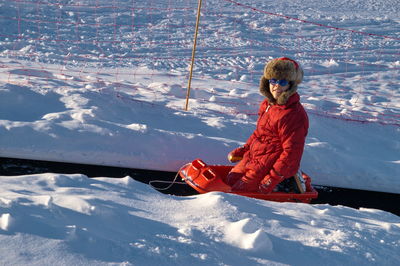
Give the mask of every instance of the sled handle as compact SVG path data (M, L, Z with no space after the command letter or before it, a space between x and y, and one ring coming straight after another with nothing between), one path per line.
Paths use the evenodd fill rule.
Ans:
M202 161L203 160L197 159L195 160L191 163L192 167L196 170L200 170L202 168L206 166L206 164Z
M210 180L216 177L216 175L211 169L207 169L207 170L203 172L204 179L205 178L208 180Z

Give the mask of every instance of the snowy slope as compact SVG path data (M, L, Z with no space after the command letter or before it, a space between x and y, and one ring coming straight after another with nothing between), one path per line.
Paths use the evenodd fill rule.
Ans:
M10 177L1 177L0 202L0 265L236 265L396 265L400 258L400 217L379 210L365 209L356 210L340 206L296 204L267 202L228 194L214 193L188 197L178 197L160 194L149 187L128 177L120 179L102 178L91 179L81 175L58 175L50 174Z

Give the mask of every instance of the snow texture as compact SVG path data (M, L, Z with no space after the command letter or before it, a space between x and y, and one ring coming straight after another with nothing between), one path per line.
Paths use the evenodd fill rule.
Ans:
M90 179L82 175L48 174L1 177L0 220L0 265L7 265L207 265L394 265L400 260L400 218L390 213L371 209L355 209L339 206L268 202L225 193L211 193L187 197L179 197L161 194L150 187L129 177L116 179L108 178L98 178Z

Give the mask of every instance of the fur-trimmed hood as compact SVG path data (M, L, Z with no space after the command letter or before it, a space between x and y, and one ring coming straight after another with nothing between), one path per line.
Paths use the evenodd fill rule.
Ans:
M284 57L280 58L274 59L267 63L264 69L264 73L260 81L260 93L266 97L271 104L275 104L284 105L288 101L289 97L293 95L297 90L298 84L302 83L303 77L303 70L299 64L295 61L289 58ZM285 79L290 82L290 86L288 90L284 92L275 100L269 88L269 79L275 79L280 80Z

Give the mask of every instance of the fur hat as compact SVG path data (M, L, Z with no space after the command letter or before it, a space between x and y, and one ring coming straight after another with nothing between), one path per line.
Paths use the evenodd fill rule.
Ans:
M291 59L286 57L274 59L267 63L264 69L264 73L260 81L260 90L261 94L267 97L268 101L273 104L277 104L281 105L286 104L287 100L297 91L297 86L302 82L303 78L303 70L299 64L295 61ZM276 99L273 97L269 87L269 79L275 79L280 80L284 79L289 81L290 86L288 90L284 92Z

